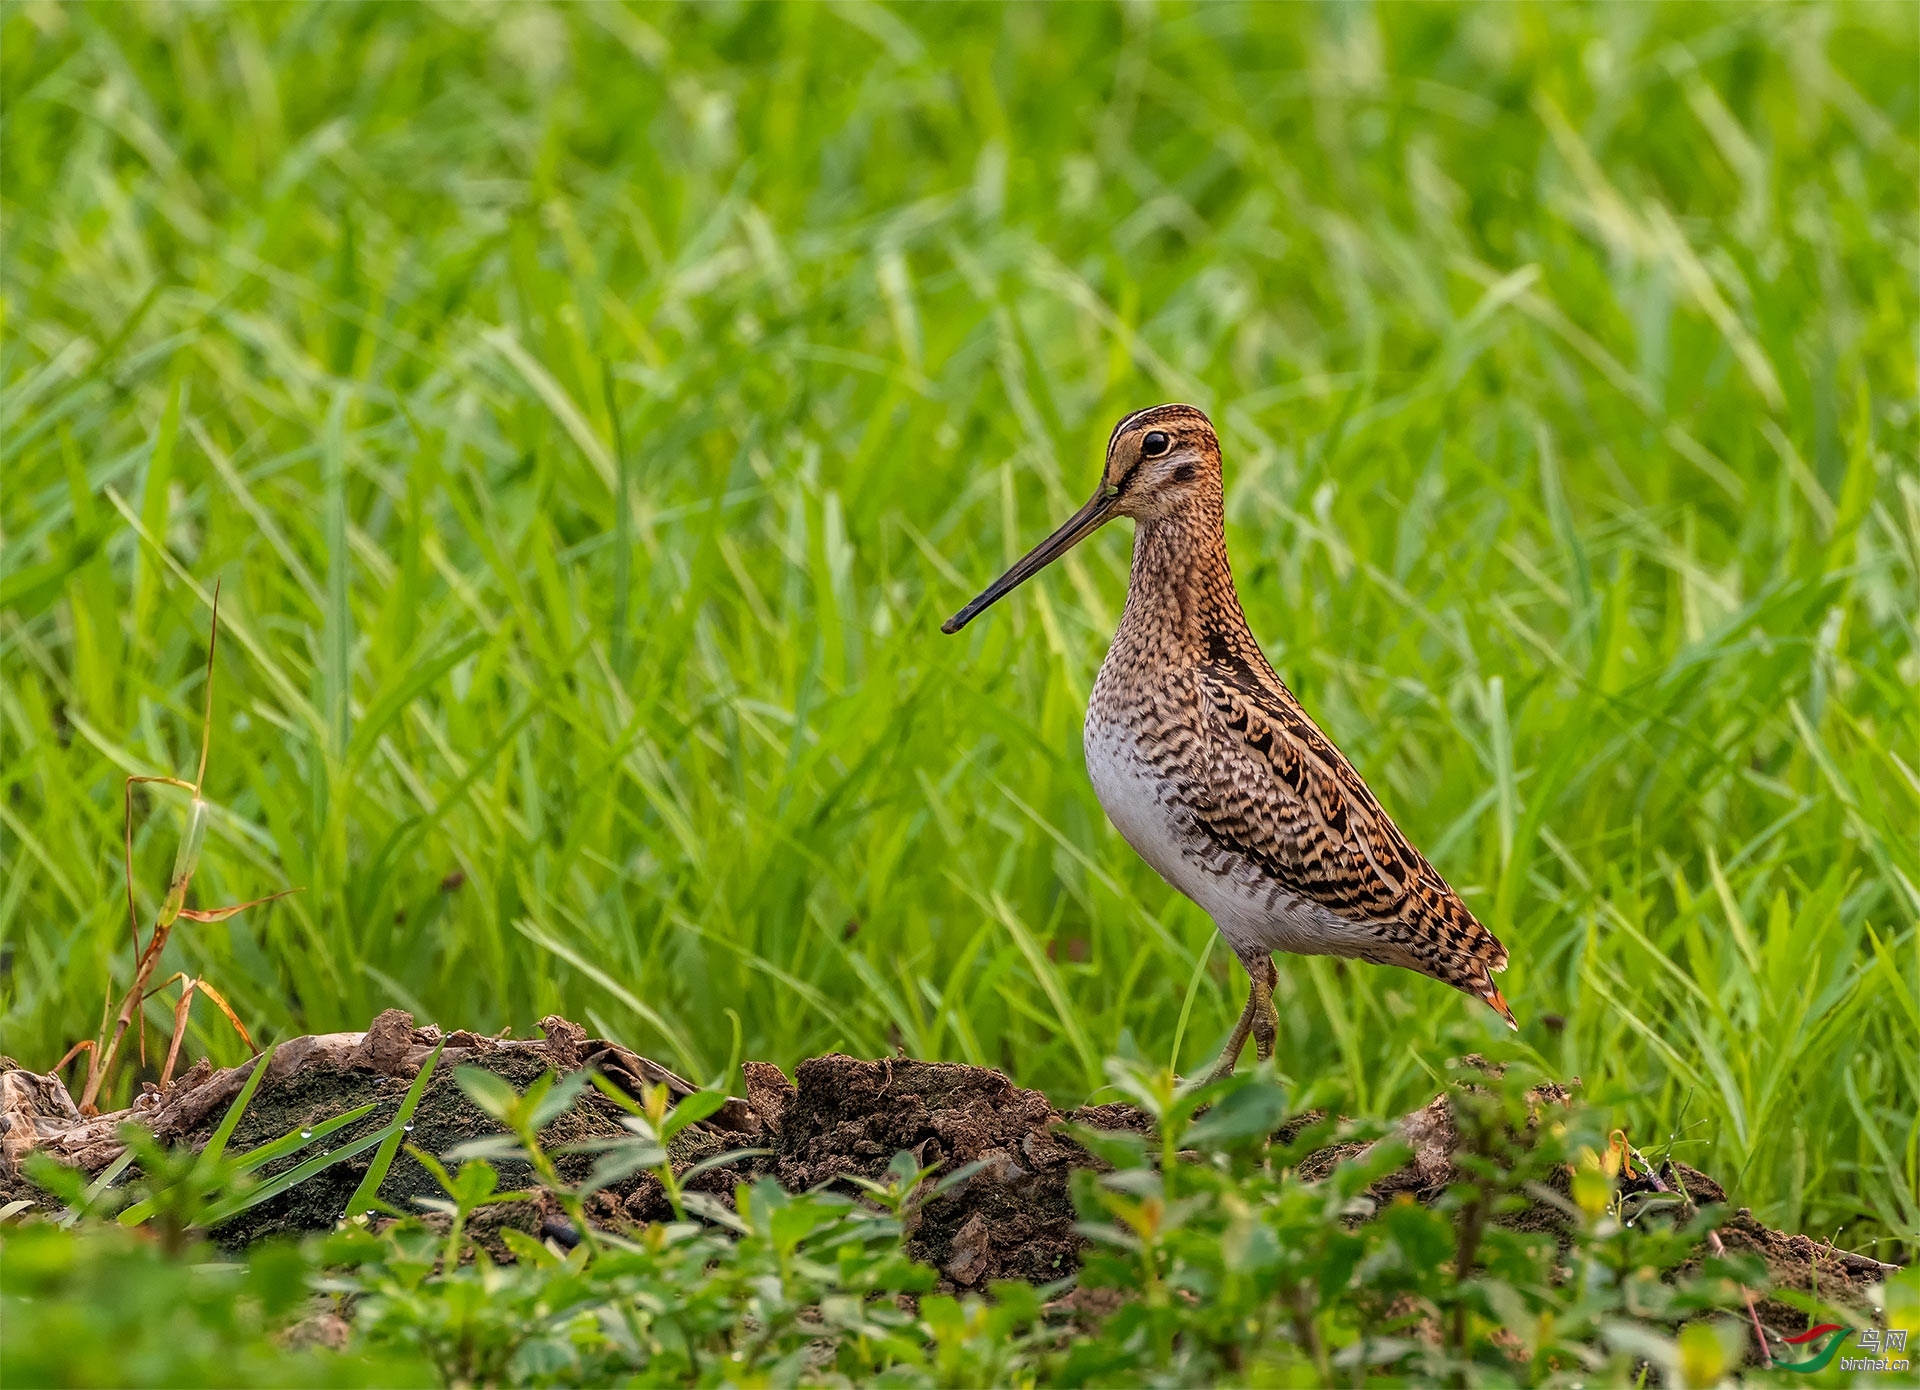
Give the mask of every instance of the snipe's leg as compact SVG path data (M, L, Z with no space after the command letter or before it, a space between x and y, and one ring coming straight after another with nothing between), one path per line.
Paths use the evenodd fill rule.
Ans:
M1258 1059L1264 1061L1272 1056L1277 1027L1277 1013L1272 1001L1273 990L1277 984L1277 970L1269 958L1263 961L1260 968L1249 967L1250 989L1248 1002L1233 1031L1218 1063L1207 1079L1218 1080L1232 1074L1250 1032L1254 1036Z

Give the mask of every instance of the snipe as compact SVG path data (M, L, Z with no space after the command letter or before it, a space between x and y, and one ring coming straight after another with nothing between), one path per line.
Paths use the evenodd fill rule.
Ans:
M949 635L1115 516L1133 517L1136 529L1128 592L1119 629L1094 684L1084 730L1085 761L1097 795L1118 831L1164 879L1208 912L1249 973L1251 994L1215 1073L1231 1072L1250 1032L1262 1061L1271 1056L1276 1031L1274 951L1344 956L1410 968L1484 1000L1512 1026L1514 1018L1491 976L1507 965L1507 952L1394 824L1366 784L1280 681L1251 634L1234 588L1225 543L1221 452L1214 429L1202 410L1168 403L1128 415L1111 432L1100 486L1090 502L942 626Z

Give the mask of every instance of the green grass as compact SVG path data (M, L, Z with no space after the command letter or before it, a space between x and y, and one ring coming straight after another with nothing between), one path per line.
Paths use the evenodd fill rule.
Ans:
M1119 525L955 640L936 624L1086 495L1116 415L1170 397L1209 408L1227 448L1230 542L1250 620L1280 671L1514 957L1503 983L1543 1068L1583 1081L1635 1136L1719 1173L1763 1219L1900 1255L1920 1232L1920 485L1915 352L1920 21L1908 5L1026 8L10 6L0 13L5 251L0 383L0 906L6 1051L41 1066L86 1033L132 966L119 866L121 777L192 770L211 584L225 581L203 905L303 885L300 896L176 935L163 968L205 973L262 1035L353 1027L386 1005L489 1031L562 1009L701 1077L744 1052L784 1062L832 1048L985 1062L1068 1099L1094 1091L1114 1050L1200 1066L1226 1035L1245 985L1202 913L1164 887L1107 826L1083 774L1078 723L1123 594L1128 540ZM1442 1061L1492 1019L1442 986L1395 970L1283 958L1281 1059L1296 1078L1332 1075L1373 1115L1426 1100ZM183 802L146 797L134 844L145 911L164 889ZM238 1059L224 1021L195 1011L193 1052Z

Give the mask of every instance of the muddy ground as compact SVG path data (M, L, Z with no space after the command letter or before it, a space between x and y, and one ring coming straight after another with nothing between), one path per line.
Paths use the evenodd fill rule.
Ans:
M762 1150L695 1177L689 1185L726 1199L740 1180L769 1175L790 1191L814 1188L851 1174L877 1178L901 1150L949 1171L977 1161L985 1165L972 1179L920 1207L908 1242L911 1254L943 1271L948 1289L979 1289L995 1278L1050 1282L1076 1270L1081 1242L1074 1232L1068 1175L1093 1160L1057 1130L1063 1119L1102 1129L1150 1130L1147 1117L1124 1104L1087 1107L1065 1114L995 1071L962 1065L830 1055L802 1062L791 1079L769 1063L745 1064L745 1095L675 1139L676 1169L734 1150ZM477 1064L522 1089L549 1069L565 1074L590 1064L630 1092L663 1081L678 1095L692 1088L665 1069L558 1017L545 1020L542 1040L499 1040L420 1027L396 1009L380 1016L366 1033L295 1039L280 1046L228 1149L232 1154L375 1101L370 1116L328 1138L336 1146L385 1125L434 1046L444 1050L414 1116L410 1142L435 1155L500 1128L469 1101L453 1077L457 1067ZM83 1118L57 1082L0 1060L0 1206L15 1198L45 1200L19 1170L24 1154L37 1146L95 1173L118 1156L117 1126L135 1119L168 1143L204 1144L244 1084L250 1066L213 1072L202 1062L163 1091L150 1088L127 1113ZM1726 1248L1757 1253L1770 1268L1773 1286L1855 1303L1893 1267L1763 1226L1741 1208L1718 1229ZM326 1170L215 1231L218 1241L236 1247L275 1233L331 1228L366 1170L372 1152ZM1404 1191L1430 1201L1454 1179L1454 1133L1447 1099L1442 1097L1400 1122L1414 1160L1377 1185L1376 1198ZM671 1214L658 1179L644 1172L595 1195L590 1216L610 1226L663 1219ZM542 1136L547 1147L624 1134L617 1105L589 1088ZM1680 1187L1699 1202L1725 1202L1725 1191L1707 1175L1677 1164L1627 1182L1630 1191ZM401 1211L439 1191L422 1165L402 1152L379 1194ZM553 1205L529 1201L490 1208L485 1223L565 1236ZM1321 1149L1300 1164L1303 1177L1329 1171L1358 1145ZM1768 1298L1759 1313L1776 1326L1799 1326L1804 1314ZM525 1165L501 1164L502 1189L533 1186ZM577 1181L594 1161L588 1155L560 1155L562 1177Z

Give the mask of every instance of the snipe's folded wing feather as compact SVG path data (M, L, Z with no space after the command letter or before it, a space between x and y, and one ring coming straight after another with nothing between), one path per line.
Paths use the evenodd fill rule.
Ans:
M1193 810L1202 830L1221 847L1245 856L1288 892L1309 899L1352 921L1378 925L1384 954L1482 997L1497 996L1486 971L1504 969L1507 953L1393 823L1358 773L1290 696L1278 679L1235 660L1202 664L1198 674L1200 705L1207 726L1208 798Z
M1208 723L1209 799L1198 811L1216 842L1225 841L1272 873L1291 891L1355 920L1392 918L1417 875L1421 864L1341 754L1285 694L1267 691L1251 676L1226 665L1207 664L1199 672L1202 712Z

